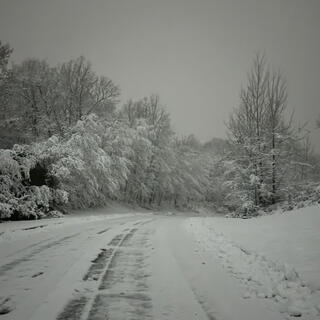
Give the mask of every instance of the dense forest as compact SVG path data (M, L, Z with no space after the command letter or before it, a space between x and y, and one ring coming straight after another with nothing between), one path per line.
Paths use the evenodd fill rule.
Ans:
M182 138L172 130L169 113L155 94L137 101L130 100L120 106L120 88L109 78L95 73L89 62L83 56L51 67L45 60L28 59L18 64L9 62L12 50L9 44L0 43L0 219L31 219L57 215L71 208L89 208L107 205L112 200L148 208L172 207L189 210L206 208L236 216L253 216L261 211L270 211L279 206L287 209L320 201L320 156L314 153L307 130L296 127L287 102L286 81L281 73L271 71L264 56L259 54L254 59L247 81L240 93L239 103L226 123L227 139L214 138L206 143L201 143L192 135Z

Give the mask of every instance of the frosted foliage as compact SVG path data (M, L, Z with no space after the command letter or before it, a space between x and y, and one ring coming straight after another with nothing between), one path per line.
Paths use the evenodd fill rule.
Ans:
M64 191L54 190L45 185L40 186L30 185L30 170L34 168L37 162L37 157L31 150L30 146L23 146L15 145L12 150L0 150L0 219L17 218L15 219L28 218L38 218L47 214L50 210L51 204L55 202L65 203L67 197Z
M3 175L10 176L14 179L19 180L21 179L21 176L20 167L17 161L12 158L13 152L10 150L1 150L0 154L1 170L1 174Z
M272 193L272 184L270 178L273 154L280 161L280 154L275 147L269 156L256 158L266 146L266 138L256 141L250 137L244 137L242 146L220 139L203 145L193 136L179 138L172 132L169 115L160 104L157 97L153 96L148 99L128 103L116 114L105 117L98 116L92 113L84 116L66 131L64 135L53 135L48 139L27 146L17 145L11 150L1 150L0 155L1 168L0 173L1 184L0 188L1 218L20 217L40 217L60 208L85 208L106 205L111 200L123 201L149 208L164 206L170 206L187 208L192 210L205 206L213 207L227 213L231 211L240 216L251 216L257 214L263 205L267 206L279 195L287 194L297 199L297 184L285 190L279 183L276 187L277 194ZM318 201L320 196L316 189L317 184L312 183L300 192L303 201L308 201L312 194L312 201ZM291 164L285 167L293 175L295 167ZM280 165L276 174L279 178ZM285 176L283 180L290 179Z
M129 168L130 161L126 158L130 153L129 147L130 141L128 134L119 125L100 120L96 115L91 114L76 124L64 139L52 138L38 147L41 152L41 158L50 158L53 162L50 167L51 174L57 178L60 184L60 188L68 194L69 202L72 207L79 208L83 208L105 204L107 200L113 197L117 197L121 187L125 182L129 172Z

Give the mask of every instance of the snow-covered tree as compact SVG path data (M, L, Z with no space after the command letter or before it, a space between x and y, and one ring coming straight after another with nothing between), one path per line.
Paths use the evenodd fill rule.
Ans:
M291 167L294 153L293 149L298 140L296 132L293 128L292 121L286 121L285 114L286 114L287 100L286 83L280 72L272 72L266 67L266 63L263 56L257 55L254 61L253 67L248 77L248 83L246 88L242 89L240 97L241 102L239 107L235 110L227 124L231 140L235 145L240 153L236 156L238 169L244 174L243 181L247 180L251 183L241 186L242 190L247 192L247 198L253 201L255 207L258 207L276 203L282 197L286 187L286 177L288 177Z

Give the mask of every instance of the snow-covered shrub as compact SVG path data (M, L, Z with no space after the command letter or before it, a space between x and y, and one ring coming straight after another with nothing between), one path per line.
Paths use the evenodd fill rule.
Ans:
M0 202L0 218L5 219L10 218L11 214L12 216L13 209L12 205L8 203L6 203Z
M52 197L54 202L58 205L64 205L68 203L68 193L66 191L58 189L54 189L56 190L52 190Z
M261 187L258 177L254 173L254 168L246 163L242 163L241 161L233 160L227 160L223 162L223 177L224 181L222 184L225 190L226 195L224 200L224 204L228 209L231 212L229 216L241 217L245 218L257 215L259 208L256 204L256 191L258 187Z
M286 190L286 202L282 203L281 208L285 211L289 211L295 208L300 208L308 206L316 203L320 203L320 186L318 182L305 182L292 186Z
M19 198L24 192L24 187L22 184L22 180L26 177L28 177L28 171L30 170L30 166L26 167L21 158L21 153L14 150L5 149L1 149L0 152L0 219L7 219L11 217L16 211L19 205Z
M63 213L60 211L56 210L52 210L47 213L47 217L55 218L59 218L63 217Z
M64 191L54 189L45 185L32 185L33 182L30 173L35 167L40 165L41 160L35 151L33 147L24 145L16 145L10 150L6 150L0 149L0 219L36 219L44 216L57 204L61 204L66 203L67 196Z
M241 204L241 205L236 211L236 215L239 217L247 218L248 217L252 217L257 215L259 210L259 207L256 206L253 201L246 201Z
M44 185L39 187L35 186L31 186L28 191L29 191L31 201L33 201L37 206L42 208L46 211L48 211L50 202L52 201L52 193L48 186Z

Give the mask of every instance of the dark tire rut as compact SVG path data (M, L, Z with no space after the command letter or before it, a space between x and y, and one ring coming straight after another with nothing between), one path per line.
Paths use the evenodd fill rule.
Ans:
M57 320L107 320L130 319L135 320L152 319L152 301L148 294L148 279L149 275L146 271L147 267L147 263L148 233L145 228L139 230L138 226L145 225L148 221L134 223L134 227L124 230L123 233L116 235L99 253L95 259L91 261L91 265L83 278L84 289L80 290L73 299L69 301L57 318Z

